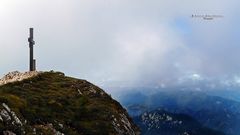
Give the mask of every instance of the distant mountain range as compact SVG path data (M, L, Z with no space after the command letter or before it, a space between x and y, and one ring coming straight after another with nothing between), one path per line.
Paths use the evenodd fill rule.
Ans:
M143 114L134 117L134 120L141 129L143 135L160 135L158 134L167 135L224 135L224 133L213 130L209 128L207 128L203 126L197 121L191 117L187 115L183 114L178 114L170 113L160 109L156 109L156 110L149 112L144 112Z
M236 100L230 100L233 99L230 94L227 94L227 91L216 94L216 91L212 91L208 93L206 91L186 90L179 90L175 89L171 90L161 89L150 90L139 88L142 90L136 90L132 92L126 94L119 97L120 102L126 107L130 115L134 117L135 122L139 124L143 129L148 128L142 125L140 121L140 117L146 112L156 112L160 108L170 114L174 115L183 114L199 122L200 127L204 127L210 129L218 131L223 132L227 135L240 135L240 103ZM190 128L189 130L194 129L187 125L183 125ZM155 133L160 130L154 130ZM223 98L225 93L226 98Z

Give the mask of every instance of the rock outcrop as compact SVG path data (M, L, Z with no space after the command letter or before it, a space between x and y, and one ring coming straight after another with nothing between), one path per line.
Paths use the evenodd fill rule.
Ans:
M22 80L30 78L36 76L40 73L42 72L34 71L33 71L22 73L18 71L12 71L14 72L10 72L4 76L4 77L0 79L0 86L5 84L14 82L18 81L22 81Z

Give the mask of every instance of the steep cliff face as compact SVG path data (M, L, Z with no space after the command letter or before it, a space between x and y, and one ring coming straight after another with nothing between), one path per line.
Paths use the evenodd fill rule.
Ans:
M139 134L139 130L128 115L126 111L118 102L114 100L100 88L84 80L67 77L62 73L58 72L46 72L25 74L29 75L22 79L15 79L25 75L15 72L16 75L11 75L7 79L5 75L4 83L0 87L0 134L25 134L64 135L62 134L71 135L127 135L135 135ZM7 81L10 79L14 81Z

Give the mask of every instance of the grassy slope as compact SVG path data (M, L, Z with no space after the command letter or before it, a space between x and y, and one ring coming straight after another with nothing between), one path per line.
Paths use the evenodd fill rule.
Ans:
M70 134L115 134L115 132L111 122L112 120L112 115L118 117L120 112L126 114L126 112L119 103L115 101L109 96L99 88L88 82L84 80L74 79L75 78L65 77L61 72L55 73L48 72L40 74L36 77L25 80L18 82L8 84L0 87L0 103L5 103L19 116L21 120L27 120L27 124L24 127L26 131L30 133L34 126L38 133L52 134L50 130L41 125L52 123L54 128L63 133ZM22 132L18 129L14 129L11 127L6 126L6 124L0 123L0 132L7 129L10 129L17 133ZM78 90L80 90L83 95L79 94ZM63 128L60 127L59 124L63 124Z

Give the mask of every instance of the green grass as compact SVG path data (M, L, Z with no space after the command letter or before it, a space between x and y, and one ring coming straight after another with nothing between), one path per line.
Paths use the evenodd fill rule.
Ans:
M0 87L0 103L6 103L11 109L17 113L21 120L27 120L28 123L25 125L25 129L27 132L31 132L33 127L35 127L39 133L52 134L50 130L46 130L42 127L37 126L40 125L45 125L49 123L53 124L54 128L65 134L82 134L86 135L99 134L97 135L106 134L114 134L114 129L111 124L111 114L118 116L119 111L125 113L125 112L118 102L115 101L109 96L105 93L101 95L102 90L101 89L86 81L68 77L65 77L63 73L57 72L45 72L35 77L21 81L21 82L10 83ZM96 89L96 94L89 93L89 89L92 87L95 91ZM6 125L0 124L0 131L6 129ZM63 124L64 128L59 128L59 123ZM78 89L82 91L83 95L78 94Z

